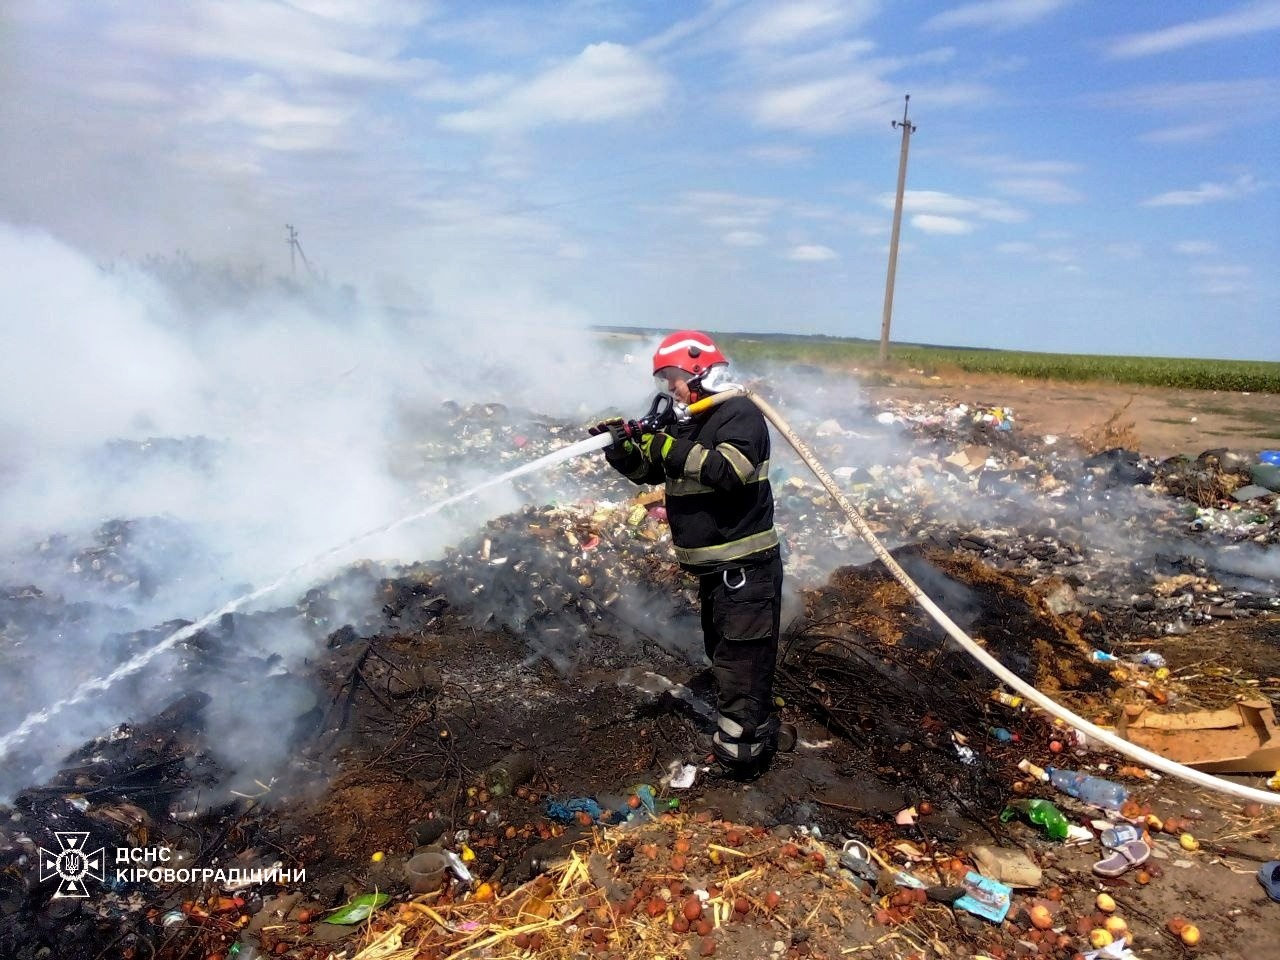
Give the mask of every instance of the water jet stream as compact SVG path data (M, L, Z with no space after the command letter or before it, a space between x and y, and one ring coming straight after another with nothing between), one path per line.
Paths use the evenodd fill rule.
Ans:
M172 633L155 645L139 653L104 676L85 680L67 696L29 715L17 728L0 738L0 759L34 730L65 709L83 701L95 692L106 690L121 679L141 669L162 653L214 623L221 617L268 595L295 578L314 571L352 547L430 516L447 507L463 501L485 490L519 477L533 473L605 447L613 442L612 435L606 433L592 436L487 480L422 510L398 519L384 526L356 535L319 555L299 564L265 586L236 598L204 617Z

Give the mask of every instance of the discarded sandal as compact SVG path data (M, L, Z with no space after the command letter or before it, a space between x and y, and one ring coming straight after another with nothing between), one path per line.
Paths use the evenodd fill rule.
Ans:
M1280 902L1280 861L1271 861L1264 864L1258 871L1258 880L1272 901Z
M1120 876L1132 867L1145 863L1151 855L1150 846L1142 839L1133 839L1111 848L1114 852L1108 857L1094 864L1092 871L1100 876L1111 878Z

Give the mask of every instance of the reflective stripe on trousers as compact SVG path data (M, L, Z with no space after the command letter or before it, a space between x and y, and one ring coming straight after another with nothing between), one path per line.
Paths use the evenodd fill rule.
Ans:
M779 636L783 571L780 555L764 562L701 577L699 584L704 642L718 686L718 729L712 742L718 756L734 764L758 759L777 727L773 701L773 684Z

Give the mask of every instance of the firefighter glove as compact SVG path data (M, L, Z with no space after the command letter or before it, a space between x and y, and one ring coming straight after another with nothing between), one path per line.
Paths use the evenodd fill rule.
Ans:
M645 460L652 464L663 464L670 455L675 444L675 439L668 434L659 432L657 433L643 433L639 439L638 445Z
M609 432L613 439L613 449L627 446L629 442L627 437L623 418L618 417L601 421L587 431L593 436Z

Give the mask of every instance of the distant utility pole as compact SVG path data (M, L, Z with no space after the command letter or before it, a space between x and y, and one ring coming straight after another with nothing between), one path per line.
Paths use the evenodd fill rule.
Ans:
M302 249L297 232L293 225L287 223L286 228L288 233L287 240L290 249L291 259L291 277L296 279L296 258L301 258L309 273L314 274L314 271L306 257L305 253Z
M905 98L903 121L891 121L893 128L902 128L902 138L892 230L882 320L882 325L879 349L879 363L883 364L887 361L897 260L910 136L916 131L916 127L908 121L909 93Z

